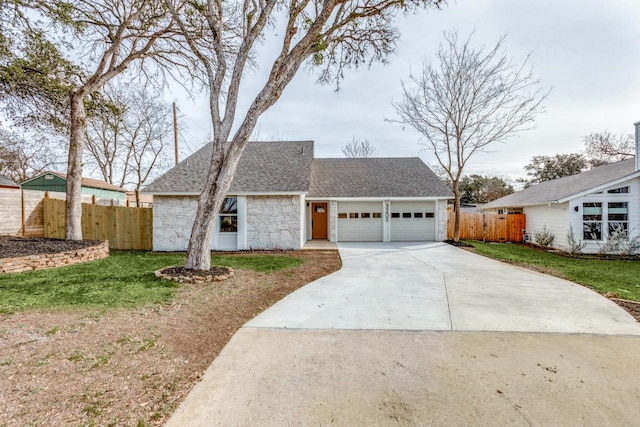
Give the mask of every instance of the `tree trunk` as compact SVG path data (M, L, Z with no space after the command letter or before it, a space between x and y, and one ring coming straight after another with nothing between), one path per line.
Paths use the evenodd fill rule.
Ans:
M67 240L82 240L82 226L81 222L82 212L81 195L82 163L84 140L86 132L86 113L84 105L84 93L75 91L71 93L70 105L71 109L70 116L71 120L70 137L66 186L66 233L65 235Z
M452 184L454 195L454 227L453 240L457 243L460 239L460 204L461 206L460 199L460 195L459 186L457 180Z
M197 211L188 246L185 268L196 270L209 270L211 266L211 243L214 230L216 217L222 206L233 179L235 171L246 142L242 143L235 140L231 143L220 143L214 142L214 158L211 164L207 180L198 201Z

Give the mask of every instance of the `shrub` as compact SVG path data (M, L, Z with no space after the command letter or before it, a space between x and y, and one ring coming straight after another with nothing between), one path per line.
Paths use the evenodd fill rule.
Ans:
M599 243L599 254L631 255L640 252L640 236L637 235L630 239L627 231L624 227L619 226L609 234L608 238L601 246Z
M569 251L568 251L571 255L575 255L580 254L585 247L586 247L587 243L580 239L575 238L572 226L571 226L567 233L567 240L569 247Z
M551 231L547 229L546 224L542 230L536 230L534 233L534 238L535 242L539 244L543 248L548 248L552 243L554 239L554 235Z

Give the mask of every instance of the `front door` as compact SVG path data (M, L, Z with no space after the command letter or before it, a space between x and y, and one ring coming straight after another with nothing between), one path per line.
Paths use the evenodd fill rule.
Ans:
M312 239L327 239L328 236L327 231L328 217L327 210L327 203L312 203Z

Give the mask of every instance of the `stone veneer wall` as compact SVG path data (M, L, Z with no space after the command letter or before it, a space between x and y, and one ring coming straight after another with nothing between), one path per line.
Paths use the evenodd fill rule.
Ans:
M301 249L301 207L299 196L247 196L246 235L248 249Z
M447 205L448 207L447 200L435 200L437 217L435 240L438 241L443 241L447 239L448 216Z
M153 219L153 251L186 251L197 208L197 198L194 196L173 196L169 197L161 196L154 196Z
M109 242L105 241L97 245L75 250L51 254L47 254L33 255L21 257L0 259L0 273L16 273L34 270L57 267L81 263L108 257L109 253Z

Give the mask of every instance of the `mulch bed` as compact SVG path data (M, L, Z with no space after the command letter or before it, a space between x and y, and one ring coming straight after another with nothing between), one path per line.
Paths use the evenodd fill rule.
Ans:
M5 258L12 258L40 254L49 254L76 250L97 245L101 241L89 240L83 240L79 241L38 238L26 238L11 236L0 236L0 259Z

